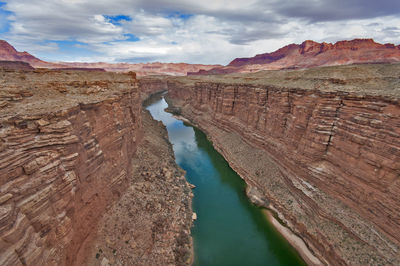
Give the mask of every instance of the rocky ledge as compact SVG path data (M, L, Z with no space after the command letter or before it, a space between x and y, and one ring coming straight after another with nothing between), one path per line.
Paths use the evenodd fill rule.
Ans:
M168 80L169 102L174 105L173 110L187 118L206 132L215 146L248 184L247 193L254 202L274 211L285 224L302 239L323 264L342 265L399 265L400 233L400 144L399 63L318 68L298 71L272 71L253 74L177 78Z
M134 73L120 74L95 71L54 71L46 70L20 71L0 70L0 265L80 265L97 256L101 263L113 260L116 252L122 255L126 245L130 245L134 252L123 258L123 264L142 264L155 262L162 264L187 262L190 246L190 190L180 171L167 155L161 169L148 166L146 154L153 154L155 147L144 133L163 131L161 125L149 122L147 118L143 129L141 92ZM110 255L106 245L100 255L93 254L94 243L101 243L101 236L110 236L104 230L104 224L110 230L115 228L111 239L106 239L112 249ZM170 148L165 141L159 143L165 154ZM179 210L171 207L178 197L180 201ZM124 223L114 223L108 227L108 222L117 220ZM124 238L124 243L114 241ZM115 215L122 214L120 221ZM170 187L159 188L160 184Z

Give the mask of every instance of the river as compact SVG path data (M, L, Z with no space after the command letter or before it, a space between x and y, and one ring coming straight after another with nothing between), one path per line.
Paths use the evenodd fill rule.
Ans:
M190 183L195 185L193 203L193 209L197 214L197 218L192 229L195 256L193 265L306 265L294 249L274 228L268 221L260 208L252 204L246 196L245 191L246 184L229 166L225 160L214 148L203 132L196 128L175 118L164 110L168 105L163 98L159 98L146 107L155 119L161 121L167 127L169 139L172 144L177 164L186 171L186 178Z

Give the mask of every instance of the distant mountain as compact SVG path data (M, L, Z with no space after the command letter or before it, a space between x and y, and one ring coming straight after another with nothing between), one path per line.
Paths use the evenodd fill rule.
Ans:
M49 63L41 60L32 55L27 52L19 52L11 45L7 42L3 40L0 40L0 60L5 61L20 61L25 62L29 64L33 67L52 67L57 66L57 64Z
M381 44L377 43L372 39L355 39L350 41L340 41L333 44L324 42L320 43L308 40L299 45L297 44L290 44L271 53L260 54L249 58L236 58L226 66L212 69L208 71L200 71L196 73L188 73L192 75L232 73L241 72L254 72L262 70L287 69L306 68L320 66L342 65L360 63L375 63L400 62L400 45L396 46L392 44Z
M117 63L113 64L100 62L94 63L82 63L76 62L72 63L60 62L62 64L66 67L79 68L99 68L114 72L123 72L132 71L136 72L138 76L153 75L157 75L161 74L168 75L181 76L185 76L189 72L197 72L201 70L206 71L218 67L223 67L220 65L206 65L198 64L176 63L162 63L158 62L150 63L139 63L135 64L125 63Z
M153 63L141 63L137 64L121 63L115 63L117 64L98 62L99 63L61 62L54 63L43 61L33 56L27 52L18 52L14 47L4 40L0 40L0 61L18 61L25 62L36 68L49 68L73 70L83 70L83 69L91 71L99 70L99 71L103 70L115 72L122 72L135 71L139 76L150 75L158 75L162 74L167 75L178 75L183 76L187 74L187 72L197 72L201 70L207 71L213 68L220 67L222 65L205 65L197 64L175 63L161 63L157 62Z

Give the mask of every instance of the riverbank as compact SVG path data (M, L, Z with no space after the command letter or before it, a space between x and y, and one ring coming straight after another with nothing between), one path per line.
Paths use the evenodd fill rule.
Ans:
M95 238L85 264L87 265L190 265L193 260L193 245L190 233L192 222L192 214L191 199L193 195L190 187L184 176L184 171L176 165L171 145L168 140L168 136L164 125L160 122L154 120L147 110L143 110L142 115L144 138L137 150L137 156L132 163L134 169L126 191L104 214L98 225Z
M301 237L312 251L323 263L339 265L399 265L399 208L397 168L399 151L398 117L399 111L398 96L393 88L398 65L381 65L322 68L303 71L280 71L238 76L229 75L201 77L172 78L168 80L168 97L174 101L172 111L187 118L204 131L217 149L248 184L247 193L251 199L259 205L277 211L278 218L296 234ZM332 82L331 76L342 79L343 83ZM374 82L370 83L370 79L364 77L374 77Z
M270 210L264 209L263 211L265 215L268 220L283 237L295 248L300 255L306 262L309 265L323 265L320 260L316 257L314 255L308 248L305 243L300 237L295 234L288 228L283 225L275 218L273 214Z
M274 209L278 216L286 223L291 223L277 211L268 199L259 188L257 183L251 176L249 165L254 167L261 172L268 172L270 177L275 180L271 184L279 185L275 182L281 178L279 169L271 159L258 149L251 146L243 141L240 136L233 132L223 131L210 123L205 126L197 120L195 115L189 112L189 109L183 109L174 105L174 101L167 97L166 99L169 105L168 111L172 112L176 118L191 124L201 129L207 136L216 150L223 156L230 166L247 184L246 193L249 199L255 204L268 209L263 210L266 218L274 227L292 246L307 264L312 265L323 265L324 263L318 258L314 254L307 246L301 238L289 228L283 225L276 220L269 209ZM199 121L211 121L211 119L204 119L204 117L198 116L203 119Z
M229 165L222 155L216 151L204 133L197 128L183 122L173 115L164 111L169 105L163 99L151 105L148 109L156 120L161 120L167 127L169 139L173 146L177 164L187 172L186 177L189 182L197 187L194 191L193 206L198 218L192 230L192 236L194 241L195 255L194 265L305 265L295 250L274 228L272 224L268 222L260 208L253 204L245 194L246 184Z

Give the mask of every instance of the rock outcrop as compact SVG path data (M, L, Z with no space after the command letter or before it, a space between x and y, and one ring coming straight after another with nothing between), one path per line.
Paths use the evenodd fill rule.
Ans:
M276 211L282 220L305 241L312 251L325 263L335 265L398 265L400 244L400 141L400 111L398 81L400 65L382 64L320 68L298 71L279 71L261 72L249 75L234 75L211 77L176 78L168 81L169 98L175 110L207 132L216 148L221 152L230 164L248 183L247 194L256 203Z
M350 64L371 63L400 62L400 45L396 46L392 44L380 44L371 39L355 39L350 41L340 41L334 44L325 42L320 43L309 40L305 41L301 44L290 44L271 53L260 54L249 58L236 58L231 63L224 67L220 67L214 68L208 71L200 71L196 73L189 73L189 75L221 74L232 73L243 73L254 72L262 70L289 69L306 68L321 66L346 65Z
M33 70L34 68L28 63L20 61L4 61L0 60L0 68L8 70Z

